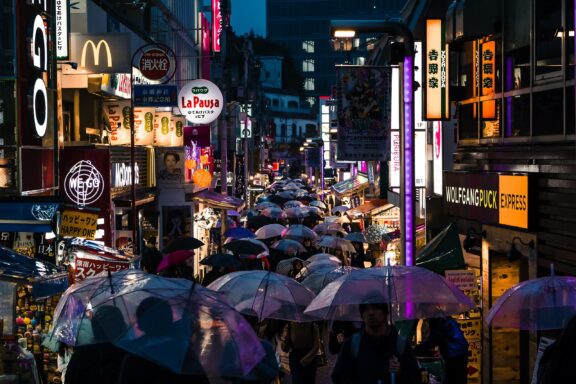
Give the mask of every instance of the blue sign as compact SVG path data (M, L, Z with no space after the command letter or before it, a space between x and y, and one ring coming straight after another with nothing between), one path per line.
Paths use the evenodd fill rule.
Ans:
M176 85L154 84L156 85L134 85L133 102L134 107L172 107L177 105L177 96L178 94Z

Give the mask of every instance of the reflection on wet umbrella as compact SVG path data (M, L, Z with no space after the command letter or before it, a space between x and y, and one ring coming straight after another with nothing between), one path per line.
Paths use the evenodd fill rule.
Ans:
M318 235L311 229L303 225L299 224L295 224L287 228L282 232L282 237L286 239L290 239L302 242L303 240L307 239L314 240L318 238Z
M324 210L328 208L327 207L325 203L321 201L317 200L315 200L310 202L310 206L315 206L320 208Z
M305 217L306 216L306 212L304 208L300 207L295 207L291 208L286 208L284 209L284 213L285 217L290 218L301 219Z
M255 236L254 232L242 227L235 227L237 228L232 228L227 230L224 234L225 237L236 239L247 238L254 238Z
M553 266L551 276L543 277L524 281L508 289L496 301L490 310L487 317L487 323L495 327L514 328L532 331L558 329L564 328L568 322L576 313L576 276L555 276Z
M283 210L279 208L266 208L260 213L264 216L277 219L285 218L286 216Z
M319 253L314 255L313 255L307 259L308 261L313 262L325 260L330 260L338 263L342 262L335 256L327 253Z
M371 244L379 244L382 240L382 235L387 233L387 230L385 226L376 224L373 224L368 227L364 230L364 234L368 243Z
M336 207L332 208L332 212L334 213L338 212L343 213L347 212L350 208L346 206L340 205L338 206L334 206Z
M284 191L278 192L277 195L278 196L284 199L294 199L295 197L295 192L290 190L286 190Z
M308 274L302 281L302 285L310 289L317 294L327 285L331 282L342 276L342 275L350 273L352 270L359 269L354 267L345 266L343 267L338 267L334 269L318 269L313 272Z
M254 271L240 271L227 274L219 278L207 287L224 294L228 301L238 310L245 314L255 316L261 321L268 318L273 319L302 322L316 320L311 316L303 315L303 311L314 296L314 293L293 279L273 272L252 270Z
M305 253L307 250L302 244L297 241L288 239L281 239L272 244L270 248L283 252L288 255L291 255L301 253Z
M304 204L299 201L295 200L291 200L284 203L284 208L298 208L304 206Z
M269 224L265 225L260 228L255 232L257 240L258 239L267 239L281 236L283 231L287 228L286 227L280 224L272 223L274 224Z
M188 250L178 250L164 255L162 259L157 268L157 271L160 272L172 266L179 265L185 263L189 259L194 256L195 252Z
M358 305L362 303L388 303L390 307L390 315L392 321L433 317L439 317L457 314L473 309L475 305L465 294L449 282L442 276L426 269L413 266L388 266L354 270L328 284L318 295L308 307L305 312L324 319L356 321L360 320Z
M339 249L343 252L347 252L356 253L356 250L350 241L339 237L329 236L322 236L319 241L318 246L332 249Z
M316 225L313 229L315 232L321 235L336 235L338 234L345 235L348 233L340 224L336 223L330 223L324 222L326 223L321 223Z

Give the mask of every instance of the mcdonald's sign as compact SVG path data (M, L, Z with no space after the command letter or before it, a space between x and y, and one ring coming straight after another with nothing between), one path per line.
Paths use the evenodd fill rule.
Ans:
M85 73L130 73L131 68L130 65L130 42L128 34L102 34L98 35L73 33L70 37L71 49L71 56L70 60L78 63L78 71Z

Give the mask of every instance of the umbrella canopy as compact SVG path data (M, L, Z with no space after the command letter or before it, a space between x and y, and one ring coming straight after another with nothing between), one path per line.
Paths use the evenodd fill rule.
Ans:
M316 225L313 229L315 232L321 235L336 235L338 234L345 235L349 233L339 224L337 223L328 223L324 222L326 223L321 223Z
M233 255L225 253L218 253L214 254L208 256L200 261L200 264L205 265L211 266L215 268L225 267L230 268L242 268L242 263Z
M303 207L293 207L291 208L286 208L284 209L284 213L285 217L289 218L293 218L300 219L306 216L307 212Z
M301 265L303 266L309 263L308 262L300 258L296 257L292 257L292 258L281 260L278 263L276 267L276 272L283 275L287 275L293 270L294 262L299 261L303 264Z
M285 218L285 214L283 210L281 208L277 208L271 207L273 208L267 208L265 209L260 213L264 216L271 218L278 219Z
M576 277L570 276L552 276L545 277L523 281L504 292L496 301L490 310L487 317L487 323L495 327L515 328L529 331L559 329L564 328L568 322L576 313Z
M342 205L338 205L340 206L335 206L332 210L333 213L338 212L343 213L347 212L350 208L346 206Z
M275 195L286 200L291 200L295 198L295 192L292 190L286 190L279 192Z
M364 234L368 243L371 244L379 244L382 240L382 235L387 233L387 230L385 226L376 224L373 224L368 227L364 230Z
M334 249L339 249L343 252L349 252L356 253L356 250L350 241L342 238L331 236L322 236L317 246L324 247Z
M440 317L456 314L470 310L475 307L474 303L461 291L440 275L423 268L412 266L388 266L354 270L328 284L309 305L305 312L323 319L357 321L361 320L357 305L364 303L388 303L390 307L390 315L392 321L433 317Z
M241 227L235 227L237 228L232 228L227 230L224 234L225 237L236 239L247 238L254 238L255 236L254 232L253 232L248 229Z
M270 224L274 222L274 220L268 217L259 215L260 216L257 216L249 217L246 222L246 227L251 229L253 230L257 230L262 227L268 224Z
M309 205L312 206L319 207L319 208L324 210L328 208L327 207L325 203L319 200L313 200L315 201L311 201Z
M302 285L308 288L317 294L327 285L331 282L344 275L350 273L352 270L359 269L354 267L345 266L332 269L319 269L307 275L302 281Z
M255 232L257 240L258 239L267 239L281 236L283 231L286 230L286 227L280 224L274 223L273 224L269 224L265 225L260 228Z
M357 232L353 232L348 234L343 238L352 242L365 243L367 243L367 240L363 233Z
M341 266L341 262L339 260L325 259L321 259L323 260L318 260L310 263L302 268L302 270L295 276L296 280L301 281L310 275L314 273L321 272L321 271L326 272L332 270Z
M164 255L162 260L157 267L157 271L159 272L164 270L171 266L181 264L185 262L190 258L194 256L195 252L188 250L178 250Z
M185 236L183 237L179 237L171 241L163 250L165 254L180 250L190 250L200 248L205 244L203 242L193 237L189 236Z
M312 229L300 224L295 224L287 228L282 232L282 237L286 239L290 239L298 241L302 241L306 239L315 240L319 237Z
M330 260L335 262L340 263L340 261L336 256L326 253L319 253L309 257L307 260L312 263L313 262L321 261L326 260Z
M272 244L270 248L275 249L289 255L300 253L305 253L307 250L302 244L297 241L288 239L281 239Z
M311 316L304 315L303 311L313 298L315 294L293 279L273 272L253 270L251 271L241 271L229 273L219 278L209 285L207 288L223 293L228 300L236 309L245 314L258 317L259 321L263 319L274 319L300 322L318 320Z
M291 200L284 203L284 208L298 208L304 206L304 204L299 201L295 200Z
M224 244L223 247L237 254L257 255L263 253L269 254L268 247L262 242L256 239L248 238L244 238L242 239L233 240L228 243Z
M263 201L255 206L256 209L260 211L261 211L267 208L276 208L281 209L281 208L278 204L268 201Z
M466 264L464 260L463 254L458 232L455 223L451 223L430 241L417 253L415 265L440 273L446 270L453 269L464 269Z

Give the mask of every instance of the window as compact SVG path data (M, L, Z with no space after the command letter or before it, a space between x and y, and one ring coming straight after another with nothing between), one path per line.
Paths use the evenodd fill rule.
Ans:
M477 103L471 103L469 104L464 104L460 106L458 116L459 135L458 140L468 139L478 139L477 112Z
M315 79L313 78L306 78L304 84L304 89L308 91L312 91L315 90Z
M287 137L287 125L284 123L282 123L281 126L281 137Z
M517 15L525 15L527 11L525 0L508 0L504 2L504 32L503 43L504 65L504 83L505 91L528 87L530 83L530 22L529 17L520 17Z
M575 101L574 96L574 87L568 87L565 89L566 93L565 102L566 124L566 134L575 134L575 112L574 105Z
M302 42L302 48L304 52L309 53L314 53L315 51L314 47L315 49L314 41L310 40L307 40Z
M313 97L307 97L306 100L310 106L311 107L313 107L316 103L316 99Z
M288 102L288 108L291 109L298 109L298 102L293 100L289 101Z
M530 135L530 94L519 95L505 98L504 103L505 103L504 107L505 111L504 115L505 137L513 137L526 136Z
M563 89L557 88L552 90L534 93L533 96L533 135L556 135L563 134Z
M279 100L277 99L272 99L272 106L277 107L279 106Z
M535 0L535 80L541 80L562 75L562 64L561 60L562 52L562 39L557 32L562 30L562 1L539 0Z
M302 65L303 72L313 72L315 71L314 66L314 59L306 59L302 61L303 67Z

